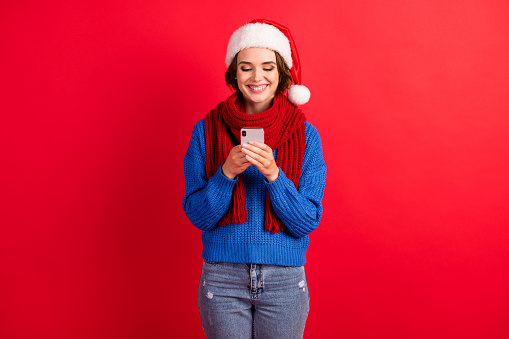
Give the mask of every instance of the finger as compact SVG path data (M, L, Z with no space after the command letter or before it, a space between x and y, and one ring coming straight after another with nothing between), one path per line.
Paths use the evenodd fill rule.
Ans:
M231 149L230 153L235 154L240 153L242 148L242 145L239 145L235 146Z
M262 164L260 162L248 155L246 155L246 159L248 159L250 163L254 165L260 169L263 169L264 168Z
M246 159L249 155L249 157L264 165L267 164L268 160L262 155L256 153L252 151L247 149L243 149L246 154Z
M255 145L253 141L250 142L242 145L243 147L254 151L263 151L263 149L257 145ZM262 145L264 144L256 143Z
M255 141L251 141L248 143L259 148L265 151L270 152L272 151L269 146L263 143L262 143Z
M241 159L245 157L245 152L241 151L241 152L233 154L232 157L232 158L237 159Z
M242 163L237 164L237 168L242 172L243 172L249 167L253 164L252 163L246 159L246 161Z
M246 157L245 159L246 155L244 152L240 152L242 153L233 157L235 158L233 158L236 163L240 163L243 164L247 162Z
M257 146L253 145L248 145L244 147L260 155L266 159L273 160L274 160L274 156L272 151L270 147L264 144L259 143L257 143L263 147L265 147L265 149L263 149Z
M246 150L250 151L263 157L264 158L268 159L272 159L273 158L272 153L270 153L258 147L253 145L245 144L243 148L242 149L243 151Z
M234 163L238 166L244 166L246 164L250 163L245 156L241 158L235 160Z

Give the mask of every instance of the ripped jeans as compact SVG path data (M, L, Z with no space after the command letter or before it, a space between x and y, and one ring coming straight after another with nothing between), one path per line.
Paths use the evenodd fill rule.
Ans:
M269 265L209 262L205 261L203 263L198 294L198 303L202 325L207 338L259 338L263 339L274 338L280 339L287 338L302 338L309 309L309 294L304 266L292 267Z

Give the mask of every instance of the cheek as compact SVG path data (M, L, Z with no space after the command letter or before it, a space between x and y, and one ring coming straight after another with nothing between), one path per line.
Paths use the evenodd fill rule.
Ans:
M238 71L236 74L237 85L239 90L244 94L246 94L245 83L247 80L246 74L243 72Z
M243 83L246 79L245 79L246 77L244 72L238 71L237 70L236 77L237 81L239 85Z
M277 87L279 83L279 75L277 72L273 75L272 79L272 83Z

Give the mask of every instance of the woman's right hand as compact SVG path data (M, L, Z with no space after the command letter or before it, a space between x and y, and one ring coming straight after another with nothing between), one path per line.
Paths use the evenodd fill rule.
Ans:
M246 158L246 154L241 151L243 145L239 145L233 147L228 156L228 157L222 167L222 171L225 176L231 180L232 180L239 174L243 173L251 164Z

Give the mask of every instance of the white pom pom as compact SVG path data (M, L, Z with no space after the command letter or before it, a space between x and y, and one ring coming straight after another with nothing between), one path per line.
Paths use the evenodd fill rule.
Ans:
M297 105L302 105L308 102L310 98L310 92L308 88L302 85L291 85L287 92L287 96L290 101L294 104Z

